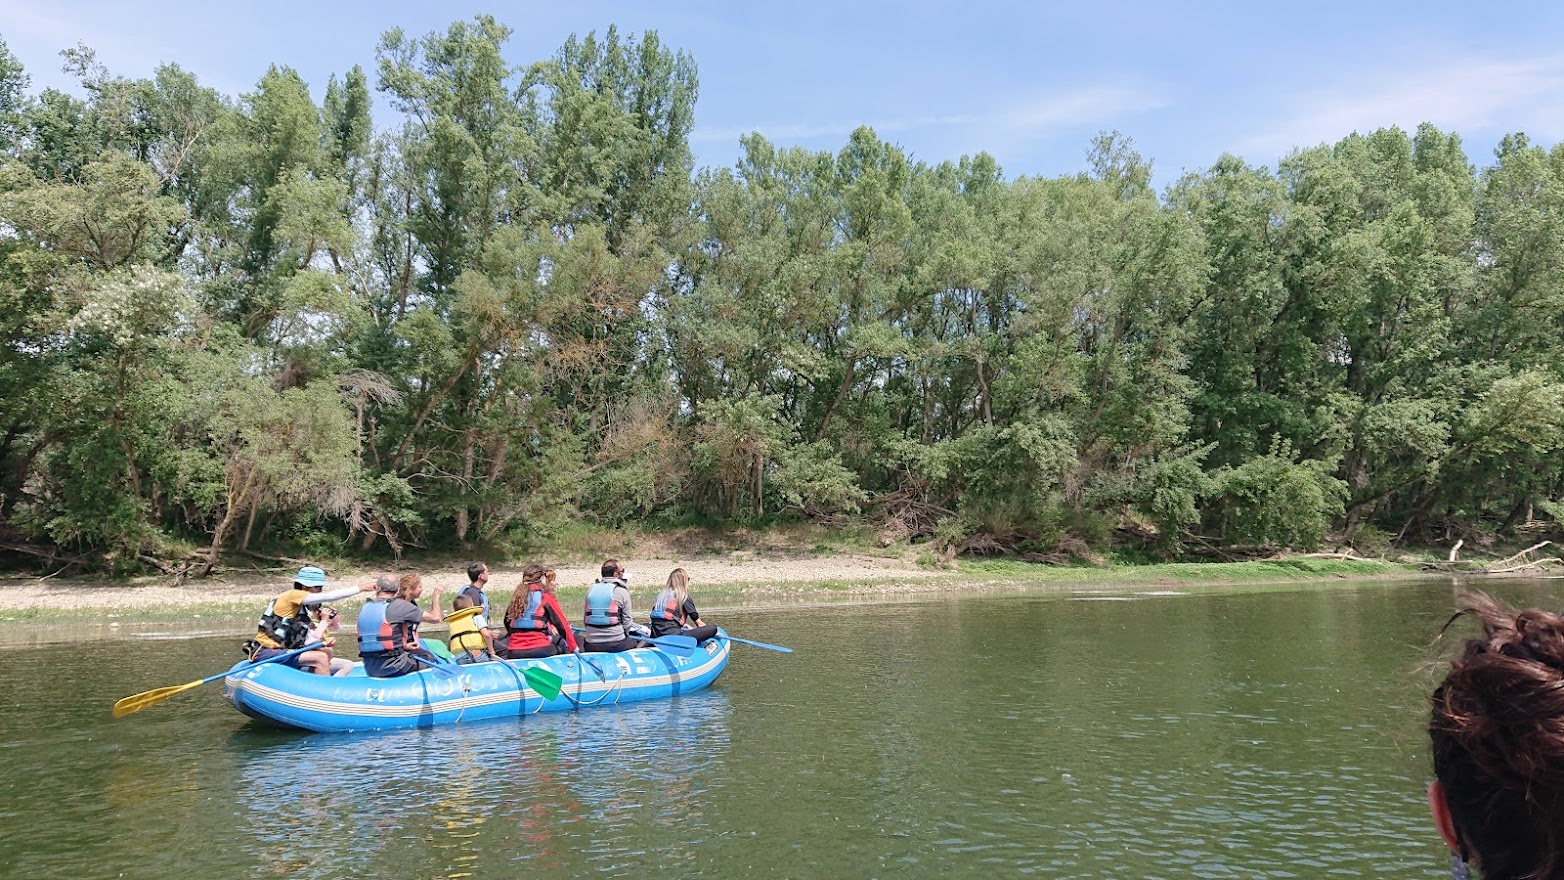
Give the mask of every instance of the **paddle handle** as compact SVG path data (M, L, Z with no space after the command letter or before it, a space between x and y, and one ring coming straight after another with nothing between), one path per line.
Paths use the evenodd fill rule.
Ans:
M606 682L606 675L603 670L596 662L586 658L579 649L573 652L578 659L583 663L590 666L596 673L601 681Z
M628 637L657 647L683 657L690 656L699 643L693 637L676 635L662 636L639 635L628 635ZM580 633L584 632L580 628L572 627L575 632Z
M210 676L181 685L158 688L133 695L117 701L112 708L113 717L119 718L168 699L175 695L195 688L201 685L239 673L245 672L260 665L282 661L307 651L322 647L324 642L315 642L300 648L250 663L240 668L227 670Z
M418 654L409 652L409 655L416 661L432 668L436 671L447 676L457 676L459 672L458 664L450 664L432 661Z
M777 652L784 653L793 653L793 649L783 646L775 645L737 637L730 635L725 636L731 641Z
M258 666L283 661L310 651L324 647L324 641L316 641L300 648L291 650L284 653L253 662L238 669L231 669L203 679L199 682L203 684L208 683L228 676L241 673Z

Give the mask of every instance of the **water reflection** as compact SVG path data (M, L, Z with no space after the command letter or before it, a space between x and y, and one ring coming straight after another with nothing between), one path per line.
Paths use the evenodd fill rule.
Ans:
M786 656L739 646L714 690L658 702L370 736L298 736L249 725L209 685L122 720L111 720L107 706L124 694L207 675L232 663L232 640L107 643L0 652L0 746L9 784L0 791L0 877L54 878L453 877L637 878L1049 876L1070 878L1449 876L1424 813L1426 684L1411 676L1452 604L1448 585L1401 585L1152 596L1129 602L1076 602L1066 595L981 598L725 617L735 632L797 649Z
M563 875L582 862L612 874L624 858L647 852L644 848L625 851L622 838L598 832L627 823L659 827L657 861L675 865L692 859L689 836L702 834L706 780L722 776L728 758L730 703L727 694L711 691L663 702L528 717L518 723L496 722L385 734L330 736L285 735L249 726L234 733L227 743L247 798L240 844L247 856L288 876L326 875L358 865L416 865L449 878L519 868Z

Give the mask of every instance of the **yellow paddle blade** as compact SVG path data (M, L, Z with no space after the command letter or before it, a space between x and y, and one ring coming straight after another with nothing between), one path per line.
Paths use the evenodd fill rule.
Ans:
M482 612L482 607L477 605L444 614L443 621L448 622L459 620L474 616Z
M138 711L167 699L179 693L196 687L204 683L204 680L197 680L182 685L162 687L123 698L114 703L112 713L114 717L118 718Z

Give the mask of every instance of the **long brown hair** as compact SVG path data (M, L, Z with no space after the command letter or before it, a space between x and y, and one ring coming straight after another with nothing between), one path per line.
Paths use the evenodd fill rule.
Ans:
M1480 636L1467 640L1433 695L1429 726L1435 774L1442 784L1463 857L1477 862L1484 880L1556 880L1564 876L1564 616L1540 609L1513 611L1480 592L1461 595L1461 609L1445 627L1467 617L1479 623Z
M506 609L504 616L505 621L511 621L519 618L525 610L528 593L532 584L538 584L542 583L545 571L542 565L531 563L524 567L522 583L516 588Z
M422 586L421 576L413 572L403 574L400 578L396 598L411 601L416 601L410 598L410 594L416 589Z

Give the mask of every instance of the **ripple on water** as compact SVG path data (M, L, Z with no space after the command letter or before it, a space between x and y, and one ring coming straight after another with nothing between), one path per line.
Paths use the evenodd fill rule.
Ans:
M738 649L716 690L657 704L386 735L327 737L270 733L247 726L209 687L116 722L106 708L118 696L206 675L234 660L232 640L174 640L10 652L0 667L0 695L22 710L0 716L10 789L0 805L0 875L48 878L96 877L110 861L129 878L283 876L703 877L1037 876L1105 878L1439 876L1438 846L1424 824L1418 779L1421 741L1394 733L1416 726L1419 698L1400 689L1440 595L1380 590L1360 592L1189 593L1178 601L1063 601L1071 597L1009 597L821 609L815 614L738 612L722 622L739 633L796 648L790 656Z

